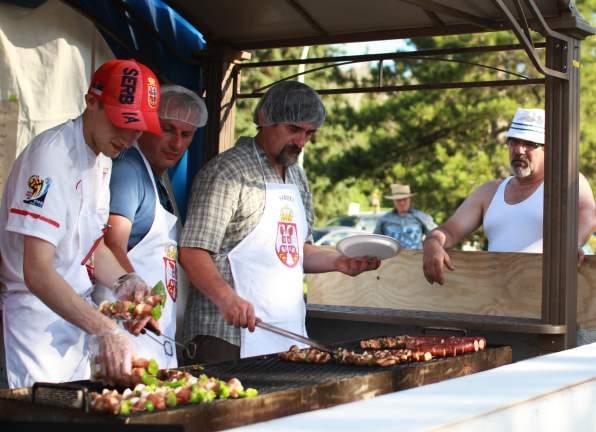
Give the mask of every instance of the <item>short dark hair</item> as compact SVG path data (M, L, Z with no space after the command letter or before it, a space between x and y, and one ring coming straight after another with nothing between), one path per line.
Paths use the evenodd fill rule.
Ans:
M100 110L104 110L104 106L102 102L99 100L97 100L98 104L99 111Z

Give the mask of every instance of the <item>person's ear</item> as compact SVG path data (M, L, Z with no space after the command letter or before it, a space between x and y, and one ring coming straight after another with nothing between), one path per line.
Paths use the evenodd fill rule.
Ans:
M98 108L98 99L94 97L94 96L90 94L86 94L85 96L86 108L90 110L94 110Z

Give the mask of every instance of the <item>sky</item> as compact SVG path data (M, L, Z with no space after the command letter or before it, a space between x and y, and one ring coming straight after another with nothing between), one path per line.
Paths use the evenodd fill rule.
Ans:
M344 47L347 51L347 55L358 55L367 54L367 48L368 50L368 54L377 54L394 52L397 50L410 51L413 49L406 45L406 40L402 39L397 40L375 41L371 42L353 43L341 45L334 45L338 47Z

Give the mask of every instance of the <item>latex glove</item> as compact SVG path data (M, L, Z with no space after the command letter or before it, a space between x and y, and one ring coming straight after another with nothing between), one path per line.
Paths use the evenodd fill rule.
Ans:
M100 379L110 385L114 385L119 382L126 381L130 375L131 371L132 360L137 354L127 333L120 329L114 329L109 331L91 335L90 342L91 365L92 367L91 374L96 379Z
M133 272L122 276L114 283L113 288L114 295L120 300L128 300L133 301L133 296L135 304L141 303L144 296L149 293L149 288L142 278L138 274Z

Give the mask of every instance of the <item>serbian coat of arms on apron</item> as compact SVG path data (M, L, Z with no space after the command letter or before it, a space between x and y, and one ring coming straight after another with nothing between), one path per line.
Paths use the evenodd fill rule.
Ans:
M282 263L291 269L299 263L299 253L297 231L296 223L292 223L293 216L293 211L286 206L281 208L280 215L281 221L278 221L276 243L276 253Z
M166 255L167 256L163 257L165 265L165 283L167 290L170 295L171 299L176 303L177 295L177 270L176 266L177 252L177 246L174 244L170 244L165 250Z

